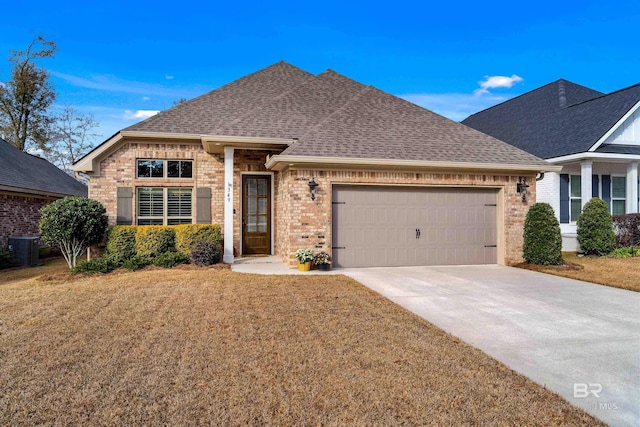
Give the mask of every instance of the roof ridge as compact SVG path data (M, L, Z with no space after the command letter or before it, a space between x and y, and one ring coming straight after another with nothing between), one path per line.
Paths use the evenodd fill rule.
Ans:
M309 84L314 81L319 77L309 73L313 77L304 82L298 84L283 92L276 96L271 98L266 102L262 105L255 108L251 109L227 123L217 129L220 130L226 128L238 123L244 119L252 114L265 108L295 90L299 88Z
M574 104L571 105L566 108L568 108L581 105L586 103L606 97L612 95L616 94L620 92L628 90L637 87L635 86L640 86L640 82L630 86L613 91L609 93L603 93L603 94L593 98Z
M343 104L340 108L338 108L318 122L300 137L309 136L316 132L326 122L332 117L338 113L344 111L346 107L352 104L359 99L366 93L376 89L374 87L370 85L364 87L350 99Z

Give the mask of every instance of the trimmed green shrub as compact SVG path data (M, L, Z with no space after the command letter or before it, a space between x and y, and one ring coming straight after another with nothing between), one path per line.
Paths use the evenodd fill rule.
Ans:
M98 244L103 240L108 224L108 219L105 208L100 202L84 197L73 196L60 199L40 209L41 218L39 226L42 239L48 244L59 247L70 269L76 266L78 255L82 254L88 247Z
M542 265L561 265L563 261L562 258L562 238L559 223L550 204L546 203L536 203L530 207L525 220L524 234L523 258L530 263Z
M119 263L131 258L136 255L136 226L118 225L109 228L107 232L107 237L105 249L105 254L110 256Z
M219 263L222 258L222 248L220 244L207 240L203 240L196 243L193 249L192 248L190 259L192 264L200 266L207 266Z
M616 236L616 245L618 248L622 248L640 244L640 213L636 213L632 214L618 215L612 217L614 232Z
M635 257L640 256L640 246L635 246L633 247L627 247L619 248L615 249L612 253L612 256L616 258L622 258Z
M163 226L136 226L136 254L143 257L149 257L153 258L165 252L175 252L175 231L173 227Z
M78 263L78 265L71 270L73 274L82 273L90 274L101 273L108 273L118 268L118 264L110 257L106 256L105 257L97 258L89 261L85 261Z
M203 240L207 240L219 245L222 240L220 226L213 224L185 224L174 226L176 237L176 250L185 254L190 255L196 243Z
M190 260L189 256L181 252L166 252L159 255L154 259L153 264L156 266L164 268L172 268L178 265L183 264L187 264Z
M17 265L16 261L11 254L6 248L0 246L0 269L10 268L13 267Z
M122 263L122 267L131 271L136 271L144 268L147 266L152 264L152 258L146 257L136 255L126 260Z
M612 223L612 218L607 205L604 201L598 198L593 198L586 203L577 221L577 239L580 245L582 251L586 254L591 254L601 256L611 253L615 248L615 236Z

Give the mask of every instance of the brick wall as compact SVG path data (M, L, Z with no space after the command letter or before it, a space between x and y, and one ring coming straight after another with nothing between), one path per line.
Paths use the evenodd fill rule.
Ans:
M224 154L210 154L205 152L200 142L194 143L155 143L127 142L100 162L100 175L90 176L89 197L102 202L107 210L110 225L116 225L117 201L117 187L129 187L133 189L134 198L132 215L135 223L136 214L135 191L136 187L185 187L194 189L193 196L194 203L193 207L194 221L197 201L195 196L197 187L209 187L211 191L211 203L212 223L224 226ZM241 174L245 172L266 172L264 165L267 151L236 150L234 154L234 247L240 252L241 226ZM193 160L193 179L182 179L136 178L136 159L176 159Z
M6 248L8 243L8 238L16 236L28 236L39 235L38 224L40 220L39 209L55 200L55 198L40 196L26 196L0 193L0 246Z
M294 267L296 263L293 253L300 248L313 248L317 251L323 250L331 254L331 185L336 184L368 184L377 183L395 185L409 185L470 186L503 188L503 208L504 224L503 228L505 253L505 263L511 265L522 261L523 225L529 206L535 202L535 174L527 175L527 180L530 185L528 201L524 203L516 190L518 175L510 175L394 172L346 171L288 170L280 174L277 187L279 236L276 242L276 253L280 255L287 264ZM316 200L312 201L309 195L308 181L312 176L319 185Z

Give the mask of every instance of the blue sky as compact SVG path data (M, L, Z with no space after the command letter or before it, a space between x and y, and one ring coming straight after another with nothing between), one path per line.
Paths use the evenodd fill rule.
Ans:
M29 1L0 3L0 81L9 78L10 65L6 59L10 49L23 49L38 32L58 43L59 51L54 59L40 62L49 70L58 93L57 105L70 104L83 113L91 113L101 125L96 143L153 112L170 108L174 100L198 95L283 59L314 74L329 68L361 82L405 98L457 121L469 114L563 77L606 93L640 82L640 60L637 29L640 25L640 1L566 1L420 2L402 1L378 3L370 1L274 2L146 2L142 1L76 2Z

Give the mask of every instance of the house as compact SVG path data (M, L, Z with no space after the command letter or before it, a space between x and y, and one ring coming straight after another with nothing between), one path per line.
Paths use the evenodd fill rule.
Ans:
M69 196L87 196L87 187L44 159L22 151L0 138L0 247L7 247L9 237L18 236L39 235L38 225L40 218L39 209L57 199Z
M331 253L334 266L391 266L402 265L515 263L521 261L523 224L529 204L535 200L535 178L538 173L560 169L526 152L370 86L364 85L330 70L314 75L282 61L119 131L75 164L74 169L90 175L89 196L105 204L111 224L141 224L219 223L224 229L224 262L234 262L234 249L238 256L276 254L291 266L295 265L294 252L301 247ZM528 193L517 193L518 180L529 183Z
M501 140L562 167L560 172L547 173L537 186L538 201L550 203L559 219L563 236L563 250L577 250L576 221L584 205L593 197L598 197L606 201L612 215L639 212L638 165L640 158L640 84L607 94L561 79L465 118L462 123Z

